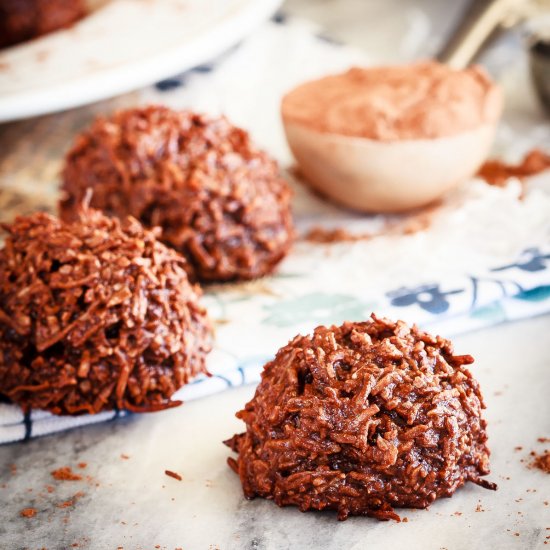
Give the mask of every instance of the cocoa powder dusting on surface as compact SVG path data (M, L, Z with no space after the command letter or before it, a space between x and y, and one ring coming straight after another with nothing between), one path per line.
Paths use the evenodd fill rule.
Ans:
M381 230L371 233L360 232L354 233L342 227L330 228L315 226L309 229L301 239L318 244L331 244L372 240L374 238L387 235L411 235L427 229L432 223L435 215L441 204L437 203L403 216L401 220L390 222ZM550 156L537 148L528 153L520 163L516 165L505 163L499 160L489 160L483 164L477 175L491 185L503 187L511 177L517 177L523 185L525 178L536 175L550 168ZM303 182L303 176L299 170L294 170L292 175Z
M57 480L62 481L77 481L82 480L82 476L73 472L72 468L68 466L64 466L66 467L61 467L51 472L52 477Z
M302 240L316 244L325 244L350 243L361 241L368 241L378 237L396 235L412 235L425 230L430 227L441 206L441 202L439 201L428 206L403 215L397 220L388 221L381 230L374 232L360 232L354 233L343 227L327 228L320 226L313 226L303 235Z
M67 508L75 506L78 500L79 499L85 495L86 494L80 491L79 491L70 499L66 501L60 503L56 505L59 508Z
M27 518L31 518L35 516L37 512L38 511L34 508L26 508L22 510L21 509L20 514L21 516Z
M59 508L66 508L74 506L75 502L76 501L70 500L57 504L58 509Z
M546 473L550 474L550 451L546 450L540 454L535 453L531 453L533 456L533 460L530 465L531 467L536 468Z
M372 239L375 235L373 234L365 233L353 234L343 228L326 229L319 226L314 226L304 235L303 239L312 243L325 244L329 244L345 242L353 242Z
M510 178L515 177L525 184L524 178L536 175L550 168L550 155L539 149L534 149L526 154L523 159L519 164L509 164L499 160L489 160L484 163L478 172L478 176L486 181L488 184L501 187L505 185Z
M170 470L165 470L165 475L166 475L175 479L179 481L182 481L183 477L179 474Z

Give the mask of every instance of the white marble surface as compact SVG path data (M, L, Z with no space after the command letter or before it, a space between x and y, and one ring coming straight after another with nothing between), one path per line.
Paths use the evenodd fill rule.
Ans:
M492 548L545 549L544 541L550 534L550 497L550 475L527 468L528 451L544 449L538 437L550 437L550 366L548 358L549 316L455 338L457 352L475 355L473 370L486 396L493 474L489 477L500 485L496 493L473 486L464 487L451 499L436 502L428 511L401 511L408 523L382 523L366 518L353 518L339 524L332 513L301 513L295 509L278 509L271 501L245 501L237 478L225 464L230 451L220 442L243 428L233 415L251 396L254 388L246 387L188 404L178 409L90 427L25 443L0 447L0 549L67 549L73 547L92 549L186 549L250 550L399 548L463 550ZM435 51L459 2L388 0L379 3L374 0L291 0L287 4L288 11L320 21L335 36L368 49L373 58L390 61L403 58L402 52L392 50L392 36L409 31L412 46L408 51L422 56ZM49 472L61 466L70 466L85 477L82 481L54 481ZM427 34L420 10L430 12L439 32ZM18 515L24 507L36 508L37 516L27 519ZM181 482L164 475L167 468L183 475ZM73 506L59 507L81 491ZM79 462L87 463L86 469L78 469Z
M179 409L76 430L72 432L0 448L0 498L4 505L0 509L0 548L5 549L69 549L74 543L85 549L164 549L249 550L393 548L467 550L544 548L545 537L550 536L550 506L543 504L550 499L550 475L526 467L529 451L543 448L536 438L550 436L550 381L547 343L550 326L549 316L520 323L505 325L455 339L457 352L475 355L473 370L486 396L492 464L491 478L500 485L496 493L471 485L459 490L452 498L438 501L427 511L401 510L408 523L382 522L367 518L352 518L340 524L332 513L302 513L293 508L280 509L274 503L260 499L245 501L237 477L225 463L231 453L221 442L243 427L232 415L251 397L254 388L246 387L187 404ZM50 471L68 465L92 479L80 481L53 481ZM57 507L81 490L84 494L73 507ZM19 517L20 509L35 506L38 515L30 519ZM181 482L164 475L165 468L182 474ZM88 467L79 471L77 463L86 462ZM17 465L17 473L11 474L10 465ZM49 494L46 485L55 487Z

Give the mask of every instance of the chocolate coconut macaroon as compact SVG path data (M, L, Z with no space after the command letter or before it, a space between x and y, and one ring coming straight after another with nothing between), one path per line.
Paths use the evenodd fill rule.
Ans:
M292 237L290 202L291 193L287 184L280 176L276 162L252 144L246 132L233 126L224 118L212 118L187 111L179 112L160 106L151 106L119 112L108 119L100 118L86 131L79 136L67 156L63 176L64 198L59 205L62 219L73 219L88 188L92 191L91 205L112 216L132 215L148 227L159 226L162 231L160 239L183 254L188 261L188 274L194 281L217 282L252 279L270 273L289 250Z
M70 26L86 14L85 0L0 0L0 48L10 46Z
M247 499L259 496L274 500L279 506L296 505L303 511L333 509L342 521L350 515L367 515L382 519L399 519L393 507L425 508L438 498L451 496L455 490L469 481L494 490L496 485L482 479L489 471L486 425L480 414L484 405L478 384L465 366L473 361L472 356L455 356L450 342L440 337L435 338L413 327L372 316L367 322L346 323L339 327L317 327L311 336L298 336L278 352L274 360L266 365L254 398L236 415L246 423L246 431L226 442L238 455L237 460L229 458L229 464L239 476Z
M174 406L180 402L170 400L173 393L197 374L205 372L205 357L210 348L211 329L205 311L199 303L200 290L188 282L184 258L157 241L153 233L146 230L134 219L119 220L107 218L98 211L86 210L70 225L44 213L17 218L12 225L2 225L7 234L4 248L0 252L0 394L27 411L34 408L61 414L97 413L104 410L123 409L134 411L152 411Z

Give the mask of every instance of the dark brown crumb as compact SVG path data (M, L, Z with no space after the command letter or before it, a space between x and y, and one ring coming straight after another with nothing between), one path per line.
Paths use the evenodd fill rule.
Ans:
M550 443L550 438L544 437L540 437L536 440L540 443Z
M97 211L84 209L78 222L69 225L43 212L17 218L13 224L1 226L9 233L0 252L0 393L27 410L34 408L47 410L56 414L92 414L116 408L142 412L159 410L181 404L170 400L173 393L192 378L205 370L205 357L210 347L210 326L204 309L199 302L200 290L188 282L183 258L157 241L153 233L143 229L137 221L109 219Z
M20 514L21 516L27 518L31 518L35 516L37 512L38 511L34 508L26 508L22 510L21 509Z
M534 458L530 465L531 467L536 468L546 473L550 473L550 451L546 450L542 454L530 453Z
M57 504L58 509L59 508L65 508L74 506L75 502L76 501L70 500Z
M183 481L181 480L183 479L181 475L175 472L169 470L165 470L165 475L166 475L175 479L179 481Z
M489 451L487 447L486 423L480 415L484 405L478 384L465 366L473 361L472 356L454 356L451 342L439 337L433 337L402 322L395 323L372 315L371 320L361 323L346 323L340 327L318 327L311 336L297 336L266 365L254 397L237 416L245 422L247 430L225 442L238 454L237 460L229 458L229 466L239 474L246 498L260 496L272 499L280 506L295 505L304 510L336 509L340 520L351 515L369 515L381 519L399 519L392 507L426 508L437 498L451 496L457 488L470 481L489 489L497 486L480 478L489 473Z
M70 481L77 481L82 480L82 476L73 472L71 467L65 466L66 467L61 467L51 472L52 477L57 480Z
M76 503L78 499L84 496L84 492L78 491L72 498L72 499L62 502L58 504L57 505L58 508L64 508L73 507Z
M523 447L521 446L518 446L514 447L514 450L517 451L522 451L523 449Z
M93 191L91 205L113 216L134 216L147 227L161 227L161 240L183 254L188 260L186 267L191 278L203 282L216 282L253 279L270 273L289 250L293 235L290 206L291 190L281 177L276 162L254 146L246 132L233 126L224 118L213 118L186 111L176 111L160 106L149 106L118 112L108 119L98 118L89 130L80 135L67 155L63 178L64 199L60 203L61 216L66 219L73 218L89 189Z
M478 172L478 176L483 179L489 184L501 187L505 185L510 178L515 177L519 179L523 185L525 178L536 175L550 168L550 155L538 149L534 149L525 155L522 161L517 165L505 163L499 160L490 160L484 163Z

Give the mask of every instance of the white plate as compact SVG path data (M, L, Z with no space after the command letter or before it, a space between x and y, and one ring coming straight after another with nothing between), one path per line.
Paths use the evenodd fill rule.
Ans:
M110 97L144 86L202 63L218 55L239 41L278 8L282 0L112 0L101 5L85 18L70 29L57 32L21 45L0 51L0 122L18 119L67 109Z

